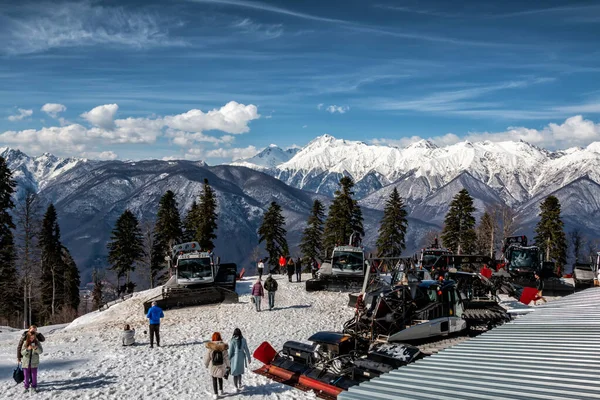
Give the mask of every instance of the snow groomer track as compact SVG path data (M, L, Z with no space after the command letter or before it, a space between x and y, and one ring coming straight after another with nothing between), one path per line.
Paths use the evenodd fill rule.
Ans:
M421 400L425 399L506 400L521 399L526 400L547 399L600 399L600 288L591 288L538 307L532 313L433 355L364 383L340 394L337 399L346 400L408 399Z

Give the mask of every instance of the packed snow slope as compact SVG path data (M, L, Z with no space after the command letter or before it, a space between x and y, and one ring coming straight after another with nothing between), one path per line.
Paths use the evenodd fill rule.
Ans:
M287 283L287 277L275 276L279 283L274 310L257 313L250 301L250 289L254 279L248 279L238 283L239 303L166 310L161 327L161 347L149 348L149 337L142 332L148 328L143 311L143 301L155 295L160 288L137 293L131 298L104 311L87 314L72 322L69 326L44 327L39 330L47 336L41 357L38 378L40 392L34 396L40 399L208 399L212 393L212 381L202 361L206 351L205 345L214 331L219 331L228 342L236 326L240 328L247 339L251 352L263 341L269 341L277 350L288 340L304 341L315 332L323 330L340 330L344 321L351 317L353 310L346 306L348 294L331 292L307 293L304 289L304 283ZM234 392L232 377L225 381L224 388L228 399L315 399L315 396L268 380L247 370L243 378L244 390L239 395ZM16 348L21 332L0 330L0 399L16 399L22 397L23 387L12 380L12 371L16 364ZM127 323L136 328L136 346L123 347L120 340L122 327ZM255 369L261 366L260 362L253 360L249 369Z

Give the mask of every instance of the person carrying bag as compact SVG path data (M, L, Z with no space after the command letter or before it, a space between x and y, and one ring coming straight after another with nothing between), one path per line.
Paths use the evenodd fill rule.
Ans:
M24 373L21 366L21 362L19 362L17 366L13 372L13 378L18 385L24 381Z

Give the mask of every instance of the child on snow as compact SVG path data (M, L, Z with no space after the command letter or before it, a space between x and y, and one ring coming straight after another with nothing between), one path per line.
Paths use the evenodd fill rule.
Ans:
M228 351L228 345L222 341L222 338L219 332L214 332L212 336L212 341L207 343L206 346L208 350L204 358L204 365L208 368L212 378L214 392L213 399L217 399L219 393L223 396L223 377L228 375L231 366Z
M25 392L28 392L31 388L31 393L37 392L37 374L39 363L39 356L43 351L42 347L35 334L31 332L27 334L27 338L23 344L21 351L24 376L25 377L24 384Z
M130 324L126 324L124 328L124 330L122 334L122 345L125 346L130 346L134 344L135 342L135 329L130 328Z
M245 371L245 366L249 365L251 361L250 352L248 348L246 339L242 337L241 329L237 328L234 331L233 336L229 343L229 351L228 353L231 364L231 373L233 376L234 384L238 393L243 387L241 378Z

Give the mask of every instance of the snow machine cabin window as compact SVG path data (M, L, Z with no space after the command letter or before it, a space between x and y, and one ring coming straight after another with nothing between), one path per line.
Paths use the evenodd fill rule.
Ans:
M513 249L511 256L511 261L510 265L514 268L519 268L536 269L536 259L537 253L535 250L523 249Z
M350 252L336 252L333 256L333 268L349 271L355 271L363 269L363 257L362 253Z
M210 260L209 258L194 258L192 259L179 259L177 267L178 271L178 279L199 279L210 278L212 275Z
M424 253L422 259L422 265L424 268L428 268L432 267L437 260L440 256L441 255L434 254L430 254Z

